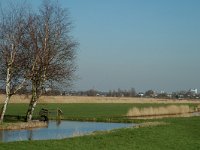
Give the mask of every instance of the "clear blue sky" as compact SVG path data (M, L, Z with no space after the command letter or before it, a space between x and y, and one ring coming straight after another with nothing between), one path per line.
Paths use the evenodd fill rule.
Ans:
M76 74L81 78L75 82L74 90L85 90L93 88L104 91L111 89L129 89L133 87L138 91L144 91L151 89L159 91L161 90L168 91L186 90L192 88L198 88L200 91L200 0L112 0L60 0L61 6L69 9L71 18L74 24L73 35L80 43L77 60L78 70ZM33 0L34 5L38 5L42 0Z

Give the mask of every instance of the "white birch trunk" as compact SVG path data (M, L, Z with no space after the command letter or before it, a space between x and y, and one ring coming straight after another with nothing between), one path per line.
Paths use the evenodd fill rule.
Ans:
M29 109L27 113L27 122L31 121L32 119L34 110L37 104L37 100L34 100L30 103L29 108Z
M38 95L37 91L38 93L37 89L36 84L32 83L32 96L28 109L26 116L26 121L28 122L32 120L34 110L37 104L38 98L37 93Z
M5 99L4 104L1 111L0 123L2 123L4 119L4 117L7 107L8 102L10 101L11 93L11 69L9 66L7 69L6 85L6 101Z

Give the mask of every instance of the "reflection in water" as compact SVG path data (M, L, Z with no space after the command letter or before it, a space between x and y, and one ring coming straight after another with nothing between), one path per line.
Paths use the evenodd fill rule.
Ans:
M68 121L63 121L59 122L53 121L49 121L48 127L44 128L38 128L30 130L10 130L0 131L0 141L5 142L15 141L28 140L35 140L54 139L60 139L70 137L78 136L90 133L94 131L98 131L109 130L119 128L134 126L136 124L120 123L106 123L88 122Z
M4 130L0 131L0 140L1 142L4 138L3 139L4 135L4 131L2 131Z
M56 119L56 124L58 127L61 123L61 120L59 119L57 121Z
M33 139L33 131L31 130L27 130L27 138L29 141Z

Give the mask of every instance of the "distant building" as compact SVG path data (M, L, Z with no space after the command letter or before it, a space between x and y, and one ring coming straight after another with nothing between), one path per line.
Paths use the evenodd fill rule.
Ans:
M143 97L144 95L144 93L140 92L139 91L138 96Z
M166 92L162 90L160 93L160 94L164 94Z
M197 94L198 92L198 90L196 89L190 89L189 91L194 94Z
M47 92L52 91L52 88L48 87L44 89L46 93Z

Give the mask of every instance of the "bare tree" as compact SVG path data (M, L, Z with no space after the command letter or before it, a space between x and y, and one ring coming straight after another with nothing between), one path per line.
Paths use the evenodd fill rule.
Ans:
M155 92L153 90L150 90L146 91L144 95L147 97L154 97L155 96Z
M0 27L0 79L1 83L4 83L6 91L6 98L3 105L0 113L1 117L0 118L0 122L3 122L4 116L6 111L7 105L10 100L11 96L17 92L20 89L25 86L25 80L26 82L25 74L24 70L26 66L26 62L27 58L26 51L24 48L25 40L26 38L25 34L27 25L26 22L26 13L24 7L14 7L14 5L8 5L10 6L8 10L1 10Z
M31 64L32 64L29 68L29 78L32 84L32 97L28 108L26 117L28 122L31 120L35 107L42 92L45 87L49 84L61 83L64 84L64 82L69 83L73 78L73 73L75 70L74 60L75 58L75 49L77 44L70 35L71 27L71 23L68 16L68 12L60 7L57 3L51 3L51 1L45 1L40 9L39 14L35 14L29 17L29 24L28 37L27 37L30 41L29 50L33 54L30 59Z

